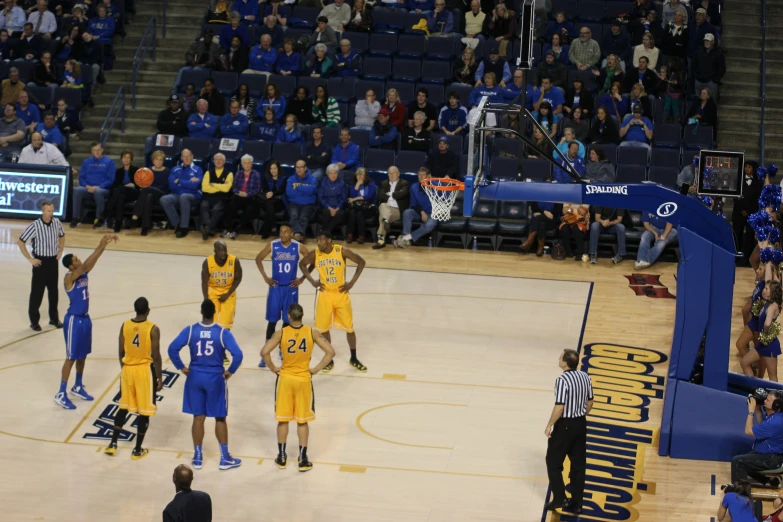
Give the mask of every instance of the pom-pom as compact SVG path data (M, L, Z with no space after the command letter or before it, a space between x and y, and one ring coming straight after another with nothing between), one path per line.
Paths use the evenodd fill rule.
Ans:
M758 179L763 180L767 177L767 169L763 167L759 167L756 172L756 175Z
M773 257L773 261L772 261L774 265L780 265L783 261L783 251L777 250L775 250L774 253Z
M765 264L774 261L774 249L770 248L765 248L761 249L759 253L761 262Z
M780 240L780 230L779 228L775 226L771 226L769 233L768 239L771 244L775 244L779 242Z
M770 207L777 210L781 204L781 193L783 190L779 185L771 184L772 185L767 185L762 189L761 196L759 199L759 204L760 208L765 208Z
M752 315L758 317L765 302L762 298L758 297L760 298L756 299L752 305L751 311Z
M777 338L780 333L781 329L780 325L776 322L772 322L766 332L760 333L759 337L759 341L762 345L767 346L771 343Z
M699 196L698 198L700 202L701 202L710 209L712 207L713 201L711 197L707 196Z
M748 223L754 231L763 226L771 223L771 219L768 213L764 210L761 210L752 214L748 218Z
M778 169L778 167L776 164L772 164L767 166L767 174L769 175L771 179L775 177L777 173Z
M760 242L767 241L772 227L771 225L764 225L755 231L757 240Z

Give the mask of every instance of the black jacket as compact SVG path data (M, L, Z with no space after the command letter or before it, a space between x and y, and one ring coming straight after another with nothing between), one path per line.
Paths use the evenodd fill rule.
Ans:
M228 68L224 68L224 70L241 73L249 67L249 52L247 47L240 45L240 47L231 55L230 49L223 50L222 63L228 66Z
M181 108L175 113L167 108L159 113L157 121L157 128L160 134L173 135L179 137L184 137L188 135L187 122L188 114Z
M758 211L758 202L763 186L763 180L757 178L754 170L751 185L743 185L743 194L741 198L735 200L733 209L733 213L739 213L744 211L749 215L757 211Z
M295 115L300 124L313 124L313 115L312 111L313 107L313 101L310 97L304 100L297 100L295 96L293 96L288 99L288 103L286 109L286 113Z
M208 103L208 112L216 116L223 116L225 113L225 100L223 96L215 87L209 95L201 95L199 99L205 99Z
M397 183L396 190L392 193L392 197L396 200L401 214L409 208L410 194L410 187L407 181L400 178ZM381 182L381 183L377 193L378 201L378 207L389 199L387 194L390 190L390 181L386 179Z
M424 128L417 135L415 129L411 128L406 128L405 133L402 139L402 150L419 151L426 153L429 152L431 141L431 133Z
M38 86L43 87L47 85L46 82L53 83L57 85L60 83L56 75L54 64L51 64L48 72L43 63L39 62L35 66L33 73L32 81Z
M437 150L429 155L425 166L430 170L432 177L439 178L449 177L455 179L459 176L459 157L449 149L444 154L439 150Z
M594 102L593 95L587 90L584 87L579 94L579 101L578 106L582 108L583 113L583 117L594 114ZM571 108L573 111L575 91L573 89L569 89L566 93L564 106Z
M330 162L332 153L331 149L327 146L326 142L322 139L320 145L316 146L312 140L305 144L304 149L304 156L303 158L306 162L308 169L326 169Z
M713 47L709 49L703 46L696 51L692 61L691 78L704 83L711 81L717 83L721 81L726 71L725 57L721 49Z
M620 140L617 126L612 118L607 116L603 130L601 127L601 121L594 117L590 135L590 141L599 144L618 144Z
M23 58L28 54L32 54L35 58L39 58L43 49L43 45L44 45L42 37L35 35L28 39L22 38L19 40L13 53L14 58Z
M655 93L659 82L659 80L656 74L653 70L648 68L643 75L641 82L646 93ZM639 68L631 68L626 70L623 88L626 93L630 92L634 84L639 83Z
M210 496L206 493L189 489L178 492L174 498L166 507L163 512L163 522L212 522L212 506Z
M81 62L87 64L104 64L104 47L103 43L94 40L88 43L82 42L82 45L76 46L74 51L76 59Z

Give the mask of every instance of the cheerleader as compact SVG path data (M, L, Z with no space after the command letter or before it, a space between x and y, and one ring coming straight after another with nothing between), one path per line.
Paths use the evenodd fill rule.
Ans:
M768 281L762 291L762 298L765 302L760 311L758 319L759 330L758 341L752 349L741 359L740 363L744 374L748 376L754 376L752 365L759 360L761 369L766 369L769 380L777 382L777 358L781 353L781 347L777 336L780 332L780 325L776 322L783 300L783 292L779 281ZM767 272L771 273L771 265L768 265Z
M736 348L741 358L745 356L749 351L749 343L756 344L759 331L758 320L761 309L764 304L762 297L763 290L767 282L765 276L766 269L764 265L760 265L756 270L756 285L750 297L743 307L742 312L743 322L745 325L736 342Z

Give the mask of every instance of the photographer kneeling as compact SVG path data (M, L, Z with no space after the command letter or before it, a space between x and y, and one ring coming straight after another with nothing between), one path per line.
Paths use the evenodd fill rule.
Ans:
M717 514L717 522L723 522L728 511L731 522L758 522L754 514L753 503L751 499L751 487L749 482L745 480L740 481L722 487L724 494L721 504Z
M751 453L734 456L731 465L731 479L733 483L750 477L763 485L767 482L768 478L756 472L779 468L783 463L783 412L783 401L780 397L781 392L770 390L763 401L763 409L757 405L757 397L761 401L763 394L759 394L760 390L748 398L748 414L745 425L745 434L756 438Z

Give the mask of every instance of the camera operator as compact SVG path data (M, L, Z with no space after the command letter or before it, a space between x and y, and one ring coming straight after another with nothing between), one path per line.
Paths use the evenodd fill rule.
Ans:
M732 484L724 486L724 495L717 514L717 522L724 522L727 512L730 516L731 522L758 522L754 514L753 503L751 497L751 487L749 482L745 480L741 480Z
M760 400L763 395L763 390L759 390L748 398L748 414L745 425L745 435L756 437L751 453L736 456L732 459L731 468L731 478L733 483L750 477L764 484L769 479L755 472L779 468L783 463L783 412L783 399L778 395L782 392L770 390L763 402L763 409L757 405L757 396Z

